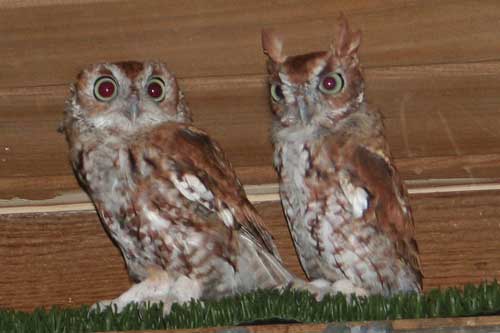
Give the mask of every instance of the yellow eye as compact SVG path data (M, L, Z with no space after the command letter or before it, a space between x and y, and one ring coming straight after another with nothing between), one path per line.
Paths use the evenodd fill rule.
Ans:
M342 75L336 72L332 72L324 76L319 85L319 90L324 93L326 94L333 95L338 93L341 92L344 87L345 83L343 78Z
M96 99L103 102L108 102L115 98L118 92L118 85L114 79L110 76L102 76L95 81L94 88L93 92Z
M277 84L272 84L270 89L272 98L275 102L279 103L283 101L284 99L284 95L282 90L281 85Z

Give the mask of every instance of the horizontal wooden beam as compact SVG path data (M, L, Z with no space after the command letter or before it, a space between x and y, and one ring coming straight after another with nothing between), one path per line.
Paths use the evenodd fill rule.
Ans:
M485 316L481 317L442 318L424 319L409 319L378 322L357 322L335 323L295 324L263 325L241 326L231 328L220 327L170 330L166 331L162 330L154 331L156 333L229 333L233 332L244 333L306 333L347 332L346 328L351 328L351 332L357 332L370 327L377 327L376 332L385 332L378 327L388 327L386 332L403 333L429 333L433 332L448 333L483 333L500 331L500 316ZM135 331L130 333L152 333L152 331ZM109 333L120 333L115 331Z
M122 0L5 0L0 3L0 10L7 9L20 8L24 8L29 9L33 7L52 6L52 7L57 6L71 5L78 4L90 4L110 2L117 2Z
M164 59L180 77L198 77L265 73L265 62L260 43L261 28L275 27L286 36L285 51L290 54L329 48L335 33L336 19L341 11L348 17L353 28L363 30L362 60L365 67L470 62L500 59L500 44L491 42L497 39L499 14L497 0L483 0L480 5L467 0L449 0L436 2L404 0L395 2L388 0L367 0L353 1L307 0L284 3L264 1L219 1L215 4L202 0L171 1L151 0L146 7L140 2L122 2L100 1L97 7L93 1L45 0L29 1L3 1L0 5L0 33L3 37L0 46L1 61L0 66L0 87L16 87L43 86L69 83L82 66L103 60Z
M500 178L500 143L498 111L500 107L500 62L486 63L369 69L366 72L369 101L380 107L385 119L387 137L398 167L405 180L417 180L453 178ZM0 121L0 199L22 198L27 199L47 199L79 189L69 165L64 137L56 131L61 121L67 86L37 87L32 93L29 88L0 89L0 103L2 110ZM275 172L272 168L272 148L269 137L271 122L265 76L257 75L238 77L225 76L185 79L180 82L195 116L195 125L205 129L220 143L245 184L262 184L276 182Z
M130 284L121 255L105 233L94 211L76 211L70 212L23 213L0 215L0 266L2 270L0 277L0 306L28 310L38 306L75 306L92 303L97 300L115 297L128 288ZM411 194L410 199L415 218L417 241L420 249L424 275L424 290L437 287L460 286L469 283L475 283L500 277L500 253L498 243L500 236L500 190L495 190L462 192ZM287 267L299 276L303 276L279 202L264 202L256 205L276 240L276 244Z
M83 192L76 192L45 200L28 200L24 199L0 200L0 215L15 214L38 213L45 213L94 211L95 209L87 195ZM458 193L473 191L495 191L500 190L500 180L484 179L475 179L473 184L470 179L445 179L441 180L432 180L428 182L433 186L423 186L424 182L407 182L408 190L408 194ZM279 201L279 185L275 183L271 184L255 185L244 186L249 200L255 204Z

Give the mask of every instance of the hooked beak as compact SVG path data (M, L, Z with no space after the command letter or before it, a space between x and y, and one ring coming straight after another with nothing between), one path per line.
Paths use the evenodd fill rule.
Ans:
M308 124L310 120L310 115L303 97L297 97L297 102L299 110L299 114L301 119L304 124Z
M131 122L135 122L138 115L140 111L139 108L138 103L139 105L139 99L137 95L138 94L132 93L129 98L130 108L127 115Z

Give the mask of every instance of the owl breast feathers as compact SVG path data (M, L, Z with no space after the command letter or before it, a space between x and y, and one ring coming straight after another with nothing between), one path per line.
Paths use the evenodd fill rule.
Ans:
M414 225L406 193L390 155L388 146L383 134L383 126L380 113L364 101L364 84L358 58L361 32L351 32L345 18L341 15L339 31L334 45L329 51L287 57L283 54L281 37L272 31L264 31L262 37L264 52L270 57L268 62L271 102L274 119L272 134L275 150L275 166L279 174L281 201L303 267L310 278L343 283L347 281L355 288L360 288L369 294L391 294L397 292L420 291L422 279L418 250L414 235Z
M63 123L69 145L71 162L79 181L94 203L103 225L124 256L129 273L138 283L115 300L101 302L100 305L115 304L120 311L128 302L161 301L167 303L182 302L192 298L215 298L260 288L270 288L285 285L292 280L292 275L283 267L272 238L255 209L247 199L243 189L230 164L217 144L205 133L189 124L191 117L175 79L161 63L126 62L122 63L93 65L80 74L68 102Z

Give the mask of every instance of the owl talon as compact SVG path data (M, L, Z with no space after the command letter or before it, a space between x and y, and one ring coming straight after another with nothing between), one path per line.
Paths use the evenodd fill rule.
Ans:
M346 279L342 279L335 282L331 285L331 294L336 294L340 293L345 295L348 300L349 302L353 294L357 297L367 297L369 294L364 288L356 287L351 281Z
M316 288L315 292L313 294L317 302L318 302L322 301L325 296L329 294L331 294L332 287L332 283L330 281L323 279L317 279L310 282L310 283L312 287Z
M356 286L349 280L345 279L339 280L333 283L327 280L323 279L317 279L310 282L301 281L301 280L294 281L291 287L292 289L301 290L305 290L309 292L315 299L318 302L322 301L326 295L331 295L333 296L339 293L345 295L349 303L352 295L359 297L365 297L370 294L364 289Z
M90 307L89 312L101 312L112 304L112 300L102 300L104 301L99 301L95 303Z
M111 307L114 312L118 313L122 312L124 308L127 305L120 304L120 302L115 299L116 300L105 300L99 301L94 304L90 307L89 312L98 312L96 313L102 312Z
M145 280L136 284L117 298L113 300L106 300L95 303L90 309L90 311L102 311L111 305L119 314L129 303L137 303L139 307L145 307L148 303L149 305L163 303L163 311L165 315L169 314L174 303L182 304L194 299L198 299L201 294L201 289L200 285L197 281L184 276L179 277L175 280L171 280L166 272L158 271Z
M316 301L320 302L324 297L327 294L331 291L331 282L323 279L319 279L309 282L298 279L293 280L288 286L289 289L309 292L315 299ZM282 288L285 289L287 288Z
M89 313L94 312L100 313L106 310L110 307L112 308L113 312L120 313L130 304L135 303L140 308L145 308L154 304L163 303L163 314L168 315L171 311L172 305L177 302L173 299L167 297L167 299L163 300L146 300L142 302L137 302L123 303L117 300L105 300L97 302L90 307Z

